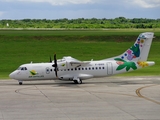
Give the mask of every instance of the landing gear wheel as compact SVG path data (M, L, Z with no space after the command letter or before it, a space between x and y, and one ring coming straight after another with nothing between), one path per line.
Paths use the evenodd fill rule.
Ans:
M80 83L78 84L82 84L82 80L77 81Z
M82 84L82 80L78 79L80 80L73 80L75 84Z
M24 82L19 82L19 85L22 85L23 83Z
M73 83L78 84L78 81L76 80L73 81L75 82Z

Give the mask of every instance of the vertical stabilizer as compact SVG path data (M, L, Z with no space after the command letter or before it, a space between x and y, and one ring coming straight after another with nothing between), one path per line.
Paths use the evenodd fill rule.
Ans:
M132 45L134 46L132 46L122 54L118 56L107 59L104 60L112 60L116 58L118 58L122 59L126 61L147 61L148 56L152 42L152 41L154 34L153 32L144 32L146 33L141 33L136 40L136 42Z
M142 33L139 37L140 41L144 40L144 43L141 47L140 45L141 49L141 53L140 56L138 60L141 61L147 61L150 49L152 42L153 36L154 38L154 33L150 32L145 32L147 33Z

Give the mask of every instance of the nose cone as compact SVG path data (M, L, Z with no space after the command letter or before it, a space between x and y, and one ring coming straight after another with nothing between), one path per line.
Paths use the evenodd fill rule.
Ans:
M15 72L13 72L9 74L9 77L12 79L16 78L15 77Z

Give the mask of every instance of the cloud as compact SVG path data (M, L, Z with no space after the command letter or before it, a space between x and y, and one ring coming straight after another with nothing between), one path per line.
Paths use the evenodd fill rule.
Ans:
M160 7L160 0L133 0L132 3L142 7L145 8L149 8ZM132 2L129 0L128 0L128 2Z
M0 0L0 1L7 2L30 2L34 3L32 2L37 3L35 2L44 3L48 3L55 6L60 5L76 4L91 4L95 3L104 4L118 4L122 3L127 4L137 5L144 8L149 8L160 7L160 0L120 0L122 1L116 0L111 0L113 1L109 0Z
M1 11L0 11L0 17L5 13Z
M92 17L99 18L113 18L121 16L123 16L127 18L159 18L160 4L160 0L0 0L0 9L1 7L0 14L0 19L22 19L26 18L37 19L41 19L45 18L49 19L70 18L68 19L81 18L94 18Z
M74 4L83 4L94 3L97 1L95 0L5 0L3 1L10 2L17 2L15 1L24 2L36 2L43 3L41 2L45 3L49 3L53 5L59 5ZM99 0L101 1L103 0Z

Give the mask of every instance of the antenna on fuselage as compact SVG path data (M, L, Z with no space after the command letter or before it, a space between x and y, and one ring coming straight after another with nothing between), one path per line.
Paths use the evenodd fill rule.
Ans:
M50 63L52 63L52 59L50 55Z

